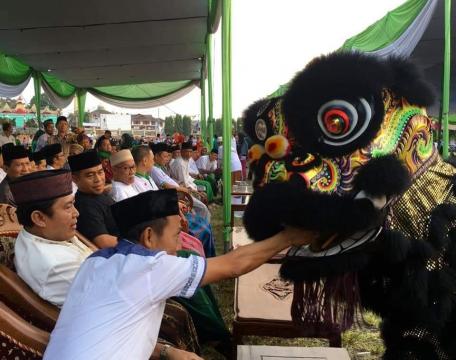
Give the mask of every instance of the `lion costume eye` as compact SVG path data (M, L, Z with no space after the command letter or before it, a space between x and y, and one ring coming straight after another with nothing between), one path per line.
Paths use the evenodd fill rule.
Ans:
M363 98L358 98L358 100L351 102L341 99L337 99L327 102L320 107L317 117L319 126L324 135L323 140L327 145L340 146L347 145L362 135L369 125L373 114L372 108L368 101Z

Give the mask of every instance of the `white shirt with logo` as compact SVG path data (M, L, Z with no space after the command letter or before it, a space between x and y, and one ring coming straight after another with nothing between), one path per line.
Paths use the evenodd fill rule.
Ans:
M136 360L149 359L155 347L164 311L166 299L176 296L190 298L196 291L205 273L206 263L204 258L192 255L188 258L181 258L150 250L126 240L120 240L116 247L98 250L83 263L72 285L55 327L51 335L49 344L44 355L44 359L51 360L71 359L76 360L101 359L119 360L132 359Z

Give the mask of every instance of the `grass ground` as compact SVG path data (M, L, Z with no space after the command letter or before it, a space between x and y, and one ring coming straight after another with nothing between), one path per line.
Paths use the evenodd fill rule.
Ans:
M369 359L379 359L383 351L383 345L379 335L379 319L373 314L368 312L363 314L364 319L359 327L344 333L342 337L343 347L347 348L353 360L357 355L364 360ZM220 310L227 326L232 330L232 324L234 313L233 309L234 287L234 280L227 280L212 286L219 303ZM244 344L255 345L296 346L329 346L326 341L318 339L287 339L268 337L252 337L244 338ZM211 221L216 240L216 244L217 254L223 254L223 220L222 207L218 205L211 205L212 220ZM205 347L203 350L203 358L209 360L220 360L225 359L211 348Z

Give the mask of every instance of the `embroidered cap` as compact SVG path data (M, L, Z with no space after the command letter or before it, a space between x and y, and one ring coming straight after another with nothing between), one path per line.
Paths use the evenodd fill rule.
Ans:
M117 165L130 160L134 161L133 157L130 151L131 150L125 149L111 155L110 162L112 166L116 166Z
M58 170L48 170L40 171L22 176L10 182L10 188L15 201L18 206L31 203L53 199L69 195L72 193L72 182L71 171L60 169Z

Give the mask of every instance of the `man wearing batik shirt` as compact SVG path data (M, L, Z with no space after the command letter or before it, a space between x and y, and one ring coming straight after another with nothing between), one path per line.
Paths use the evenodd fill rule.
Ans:
M23 226L15 242L15 256L14 260L17 273L40 297L59 307L63 305L70 286L75 275L84 259L93 252L75 237L78 213L73 204L72 184L71 173L66 170L46 170L25 175L11 182L10 187L17 204L16 213L19 221Z
M151 357L169 359L188 359L201 360L199 356L189 354L175 348L160 345L156 347L159 328L162 320L166 299L175 296L192 297L198 287L241 275L253 270L287 247L294 245L300 246L313 240L313 234L301 230L287 229L265 240L241 247L223 256L207 259L192 255L188 258L176 258L180 228L180 221L176 190L147 191L113 205L112 211L123 237L115 248L105 249L96 252L83 263L74 281L55 327L43 359L126 359L145 360Z

